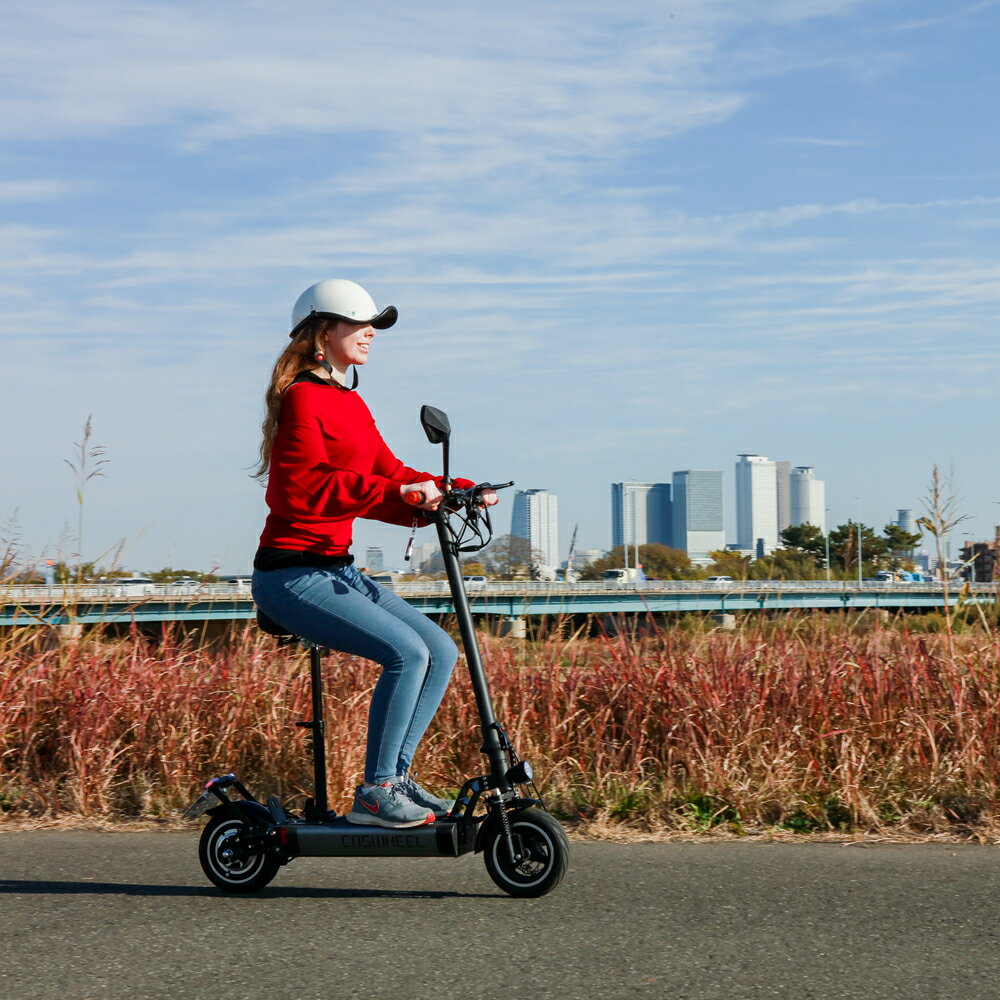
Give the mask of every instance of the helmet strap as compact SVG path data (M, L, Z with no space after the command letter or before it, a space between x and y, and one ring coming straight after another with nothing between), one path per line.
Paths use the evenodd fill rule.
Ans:
M352 384L349 388L341 383L334 374L334 370L330 362L326 360L325 356L321 351L317 351L314 356L318 364L325 369L333 383L349 391L353 391L358 386L358 375L356 366L352 366Z

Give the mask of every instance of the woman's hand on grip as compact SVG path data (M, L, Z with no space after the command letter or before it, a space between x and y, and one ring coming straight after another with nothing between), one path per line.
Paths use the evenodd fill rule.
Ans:
M413 484L407 484L400 486L400 495L404 502L418 509L435 510L441 505L443 494L435 482L429 480L424 482Z

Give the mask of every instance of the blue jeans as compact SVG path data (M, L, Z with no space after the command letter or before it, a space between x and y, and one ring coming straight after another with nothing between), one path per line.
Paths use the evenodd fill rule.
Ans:
M293 567L253 572L252 593L257 606L269 617L298 635L325 647L374 660L383 666L370 705L364 780L372 784L387 781L410 767L415 750L429 725L443 697L457 658L457 647L445 631L410 605L351 566L332 568Z

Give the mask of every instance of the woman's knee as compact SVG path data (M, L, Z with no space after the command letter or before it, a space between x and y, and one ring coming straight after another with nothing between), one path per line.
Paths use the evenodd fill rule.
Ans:
M431 669L437 672L446 672L450 675L456 665L458 657L458 648L452 639L443 630L439 630L441 635L432 637L427 643L430 655Z
M395 655L392 663L384 663L383 666L398 669L405 672L418 672L423 676L432 660L432 652L421 636L411 630L401 630L393 636L390 645Z

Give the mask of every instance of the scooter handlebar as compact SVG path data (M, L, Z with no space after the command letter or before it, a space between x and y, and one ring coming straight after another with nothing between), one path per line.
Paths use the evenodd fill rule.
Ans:
M514 485L513 481L501 484L485 483L479 483L464 489L453 489L444 494L443 504L447 507L455 509L463 503L489 490L497 490L507 488ZM404 502L412 506L418 506L424 503L426 498L424 491L412 490L405 493L403 497Z

